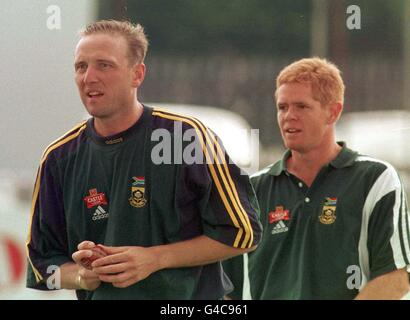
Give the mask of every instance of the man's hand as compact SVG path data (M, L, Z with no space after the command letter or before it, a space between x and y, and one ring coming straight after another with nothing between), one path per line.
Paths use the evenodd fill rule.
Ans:
M124 288L134 284L146 278L153 273L161 269L158 257L151 248L137 247L138 246L115 247L101 246L108 255L109 256L95 260L92 264L92 271L96 273L101 281L112 283L113 286L120 288Z
M93 242L89 241L82 241L78 246L78 251L73 253L72 257L75 263L79 266L78 273L76 277L76 283L78 287L85 290L92 291L96 289L100 286L101 282L97 274L93 270L89 270L83 267L81 261L83 259L91 257L93 253L90 249L96 246Z
M95 260L92 264L92 271L99 275L101 281L112 283L114 287L124 288L134 284L146 278L155 272L163 269L187 267L191 267L209 264L219 261L254 250L256 246L244 249L234 248L212 239L204 235L195 238L175 243L150 247L127 246L125 247L113 247L101 246L108 255L108 256Z

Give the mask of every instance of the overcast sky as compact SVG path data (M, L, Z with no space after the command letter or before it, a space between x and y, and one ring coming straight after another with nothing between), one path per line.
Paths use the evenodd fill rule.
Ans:
M43 0L2 0L0 4L0 38L1 42L0 51L0 95L1 99L0 110L1 114L0 121L1 146L0 159L0 179L6 169L18 174L34 175L42 152L46 146L71 128L84 117L84 109L78 96L73 77L73 57L75 45L78 39L77 32L88 22L95 19L94 1L75 0L71 1L55 0L51 1ZM60 10L61 16L61 28L49 30L48 26L58 26L58 20L53 19L57 14L56 8ZM49 7L54 4L58 7Z

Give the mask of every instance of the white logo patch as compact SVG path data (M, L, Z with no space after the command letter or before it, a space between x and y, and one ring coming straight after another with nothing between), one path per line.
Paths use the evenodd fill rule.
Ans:
M273 228L271 232L271 234L276 234L280 233L287 232L289 229L281 219Z
M99 205L93 215L92 220L96 221L97 220L104 219L108 218L109 214L109 213L105 211L103 207L100 206Z

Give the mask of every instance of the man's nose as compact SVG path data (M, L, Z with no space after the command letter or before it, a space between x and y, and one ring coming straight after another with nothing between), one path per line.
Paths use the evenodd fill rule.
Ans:
M289 107L286 112L284 116L284 119L287 120L297 120L298 117L296 108L292 107Z
M84 75L83 82L87 84L88 83L94 83L98 81L97 74L95 69L91 67L88 67Z

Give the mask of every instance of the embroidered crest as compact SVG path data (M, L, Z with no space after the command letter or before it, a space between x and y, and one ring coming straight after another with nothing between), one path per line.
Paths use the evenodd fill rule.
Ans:
M108 203L106 198L105 193L102 192L98 193L96 188L89 190L89 195L85 197L84 197L83 201L84 200L86 204L88 209L92 208L96 206L103 205L107 205Z
M323 224L331 224L335 222L336 218L336 210L337 198L333 198L327 197L325 199L321 215L319 217L319 221Z
M145 177L134 177L131 179L135 180L132 182L131 189L131 198L129 198L129 201L131 205L137 208L140 208L145 206L147 202L147 200L145 197Z

